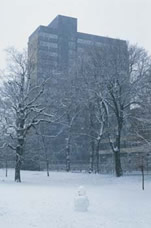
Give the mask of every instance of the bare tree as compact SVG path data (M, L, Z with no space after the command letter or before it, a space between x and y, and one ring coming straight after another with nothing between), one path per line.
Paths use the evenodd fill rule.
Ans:
M42 142L43 144L43 148L45 157L46 165L47 176L49 177L49 161L47 149L45 141L45 139L44 135L41 135Z
M82 134L87 136L88 140L90 144L89 165L89 171L90 173L94 171L95 160L96 164L95 172L100 172L100 166L99 162L100 158L100 147L101 141L104 135L107 122L107 104L105 98L106 94L104 84L103 69L102 64L104 67L104 60L103 56L98 48L94 47L89 52L85 51L82 56L80 54L78 61L79 61L78 66L78 76L79 86L81 93L82 100L81 100L83 108L87 110L88 117L87 118L87 123L86 123L88 131Z
M115 116L116 125L114 129L116 133L112 132L112 136L109 132L110 145L114 153L115 161L115 166L116 176L122 176L122 169L120 159L120 152L122 132L127 132L126 128L130 125L130 117L135 118L131 116L132 110L136 107L140 107L141 101L139 98L139 93L142 93L142 91L146 90L144 86L145 84L145 80L146 74L150 65L150 61L148 56L144 49L139 48L136 46L131 46L131 44L128 48L128 52L126 54L126 49L123 53L123 47L119 46L112 50L112 48L110 53L114 55L112 65L117 67L112 68L113 73L111 73L111 78L107 84L109 94L107 102L110 109L113 111L114 117L111 117L111 121ZM109 123L111 127L111 125L109 119ZM127 58L128 53L128 60Z
M134 82L138 82L134 89L135 89L135 95L132 99L137 103L136 105L132 107L131 116L132 133L135 135L137 141L139 141L148 145L149 145L150 141L150 112L151 108L150 104L151 88L151 79L150 81L151 73L151 57L147 52L147 51L142 48L141 48L136 45L130 45L129 48L129 53L130 61L129 59L130 65L129 63L130 69L130 75L132 79Z
M76 137L76 129L77 120L79 116L81 110L80 103L80 98L77 91L77 83L76 81L74 68L71 68L68 73L67 72L65 76L63 73L59 83L60 110L63 114L62 119L62 124L63 128L62 133L64 134L65 146L65 151L66 167L66 171L69 172L71 168L71 154L73 146L73 142Z
M121 140L123 128L127 117L129 112L130 107L132 103L131 97L134 92L133 89L134 85L130 82L129 68L128 61L128 52L126 42L119 42L115 40L110 42L107 46L103 46L99 48L94 47L87 55L87 69L86 74L84 71L85 77L88 85L87 91L91 91L89 98L93 107L93 125L95 129L93 129L93 138L95 138L95 150L97 161L97 171L98 169L98 165L100 146L100 142L102 137L105 132L108 132L109 139L112 150L114 154L115 162L115 168L116 176L122 176L122 171L120 155ZM104 128L106 123L106 130Z
M23 156L24 152L24 148L26 137L29 131L41 122L46 121L50 122L50 118L52 118L52 116L45 113L45 109L41 104L39 100L41 96L44 92L44 88L45 82L40 85L34 86L31 85L31 81L33 67L30 60L27 57L26 52L21 53L14 49L15 48L11 48L7 50L9 59L7 71L7 75L8 81L4 82L2 92L3 100L7 106L7 111L8 115L6 115L7 127L7 132L10 136L13 143L9 144L9 147L13 149L16 155L15 176L15 181L21 182L21 177L20 173Z

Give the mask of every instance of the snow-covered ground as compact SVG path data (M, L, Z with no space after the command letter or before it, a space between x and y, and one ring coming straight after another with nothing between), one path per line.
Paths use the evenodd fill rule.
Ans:
M119 178L112 176L81 173L50 172L50 177L47 177L45 172L38 172L22 171L22 183L16 183L13 181L14 175L14 171L10 169L8 178L6 179L4 170L0 170L0 228L29 228L33 227L40 228L151 228L151 177L146 175L145 190L141 190L141 176L127 176ZM78 212L74 210L74 199L77 190L80 185L84 185L86 189L90 204L88 212Z

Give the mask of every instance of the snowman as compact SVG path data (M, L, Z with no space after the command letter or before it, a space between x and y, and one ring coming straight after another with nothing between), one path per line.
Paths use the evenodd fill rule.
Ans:
M77 194L76 198L75 196L74 205L75 211L78 211L83 212L88 210L89 202L88 198L86 194L86 190L85 190L84 186L80 186L78 189Z

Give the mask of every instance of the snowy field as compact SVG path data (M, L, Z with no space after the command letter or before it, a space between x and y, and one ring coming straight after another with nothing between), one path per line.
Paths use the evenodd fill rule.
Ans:
M81 173L50 172L50 178L46 177L46 172L38 172L22 171L22 183L16 183L13 181L14 175L14 170L9 171L9 175L6 180L4 170L0 170L0 228L30 228L34 227L39 228L151 228L151 177L146 175L145 190L141 190L141 176L127 176L119 178L112 176ZM87 212L78 212L74 210L74 199L77 189L80 185L84 185L86 189L90 204L89 208Z

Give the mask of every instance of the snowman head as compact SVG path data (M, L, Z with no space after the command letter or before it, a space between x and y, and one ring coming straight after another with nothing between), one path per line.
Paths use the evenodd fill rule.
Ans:
M86 191L84 187L85 186L79 186L78 190L78 194L79 196L83 196L86 195Z

